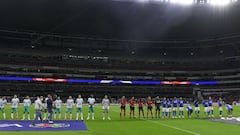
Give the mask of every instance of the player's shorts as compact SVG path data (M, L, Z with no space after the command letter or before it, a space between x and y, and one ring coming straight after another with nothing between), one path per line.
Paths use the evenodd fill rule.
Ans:
M29 113L30 111L29 106L24 106L24 111L22 112L27 113L25 112Z
M209 107L204 107L204 112L209 112Z
M168 112L172 112L172 108L167 108Z
M170 112L170 108L166 108L166 112Z
M130 111L134 111L135 109L135 107L130 106Z
M139 111L143 111L143 107L138 107Z
M179 111L184 111L184 107L179 107Z
M17 112L17 108L11 108L11 111L12 113Z
M76 110L76 112L80 112L81 114L82 110L82 107L77 107Z
M223 108L221 107L219 107L219 111L223 111Z
M160 106L156 106L155 110L158 111L160 111Z
M88 111L89 112L95 113L94 112L94 107L93 106L89 106Z
M192 114L193 110L191 109L192 110L188 110L188 113Z
M108 111L110 107L108 106L104 106L102 108L104 111Z
M125 111L126 110L126 106L120 106L120 109Z
M147 110L150 110L151 111L153 107L151 106L149 106L148 105Z
M165 108L162 108L162 112L167 112L167 108L163 107Z
M68 113L72 113L72 108L67 108L66 111Z
M200 111L200 107L194 107L195 112L196 111Z
M228 113L232 113L233 109L226 110L228 111Z
M172 111L173 109L173 111L177 111L177 107L173 107Z
M0 112L4 113L2 112L4 112L4 108L0 108Z
M211 111L213 110L213 106L210 106L208 107L210 112Z
M55 108L54 111L56 113L60 113L60 108Z

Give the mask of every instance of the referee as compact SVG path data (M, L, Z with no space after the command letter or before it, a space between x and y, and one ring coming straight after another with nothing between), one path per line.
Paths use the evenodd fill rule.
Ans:
M49 116L48 117L48 121L49 123L53 123L52 119L53 109L53 100L51 95L49 94L48 93L47 105L47 109Z

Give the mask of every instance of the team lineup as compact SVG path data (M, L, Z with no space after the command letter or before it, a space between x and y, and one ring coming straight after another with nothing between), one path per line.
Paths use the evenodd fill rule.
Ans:
M181 97L177 98L175 97L171 100L165 97L160 99L159 95L153 99L149 96L146 100L141 98L137 99L133 97L128 100L123 96L119 102L120 106L120 119L126 118L126 108L128 104L130 108L129 117L131 119L135 118L135 108L138 107L138 118L158 118L184 118L184 113L186 112L189 119L195 111L195 117L198 118L200 114L200 107L201 103L197 100L193 101L194 110L190 103L184 101ZM74 100L72 96L69 96L65 104L63 102L59 96L54 100L50 94L45 98L42 96L38 96L34 103L34 107L35 111L34 116L34 121L36 122L40 120L48 120L50 124L54 121L51 119L61 119L62 115L62 109L63 103L66 107L64 115L64 119L73 120L73 107L76 106L76 120L84 120L83 109L82 111L84 101L81 95L80 95ZM217 103L219 117L222 117L223 113L223 108L225 108L227 113L227 117L231 117L233 109L229 103L225 103L220 97L215 103ZM213 110L214 103L211 97L209 97L208 100L203 101L202 104L204 107L203 113L205 117L214 117L214 108ZM102 119L104 120L106 119L111 120L110 115L110 100L106 94L101 102L103 113ZM23 115L21 120L30 120L30 107L32 103L29 97L30 96L26 96L22 103L23 103ZM11 110L10 119L15 119L13 118L19 119L18 112L18 108L20 101L16 95L14 95L11 101ZM88 112L86 120L92 119L93 120L95 119L94 114L94 106L96 101L93 95L89 95L91 96L87 99L88 107ZM3 119L6 119L6 114L4 108L7 103L8 103L5 97L0 97L0 112L2 113ZM146 114L145 116L144 107L146 107Z

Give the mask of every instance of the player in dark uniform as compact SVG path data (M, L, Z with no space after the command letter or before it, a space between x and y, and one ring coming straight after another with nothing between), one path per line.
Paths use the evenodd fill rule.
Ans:
M122 119L122 111L124 114L124 119L126 116L126 106L127 100L126 102L125 96L122 96L122 98L120 102L121 106L120 107L120 119Z
M49 115L48 118L49 123L53 123L52 119L53 109L53 100L51 95L49 94L48 93L48 98L46 102L47 102L47 110Z
M141 98L140 100L139 98L138 105L138 109L139 111L138 116L140 120L140 118L141 112L144 119L145 118L144 115L144 110L143 109L144 103Z
M129 101L130 109L130 119L132 118L136 118L134 116L135 104L135 100L133 96Z
M159 97L160 96L157 96L155 102L155 116L156 118L160 118L160 111L161 101Z
M148 113L150 112L153 119L153 110L152 112L153 105L152 107L153 103L153 100L152 102L150 95L147 100L147 119L148 117Z

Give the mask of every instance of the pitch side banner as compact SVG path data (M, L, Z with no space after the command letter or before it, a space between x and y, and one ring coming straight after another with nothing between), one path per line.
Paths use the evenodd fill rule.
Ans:
M54 123L52 124L47 123L47 121L45 121L42 123L36 123L35 125L31 124L34 122L32 121L28 121L10 120L2 120L4 121L0 121L0 131L53 131L70 130L87 130L87 128L83 121L54 121Z

